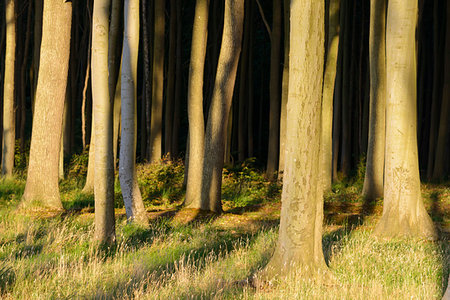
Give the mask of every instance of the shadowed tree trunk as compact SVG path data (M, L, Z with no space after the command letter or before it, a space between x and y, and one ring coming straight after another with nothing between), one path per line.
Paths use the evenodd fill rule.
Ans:
M110 0L95 0L93 14L92 53L92 81L93 113L95 144L95 161L94 184L95 210L95 229L94 238L97 242L104 243L111 243L115 241L114 191L113 139L113 112L112 101L109 95L108 68L108 47Z
M172 139L172 157L178 157L179 153L179 141L180 113L183 88L182 57L182 51L183 47L182 42L182 1L177 1L176 5L177 7L176 11L177 17L177 30L176 53L175 87L174 102L173 128L171 139Z
M335 87L336 72L339 41L339 16L340 0L330 0L329 10L328 33L328 49L325 70L323 91L322 110L321 148L322 160L321 167L324 192L331 189L332 175L332 138L333 116L333 99Z
M16 7L16 0L7 0L5 5L6 17L6 41L4 78L3 101L3 116L2 165L1 175L12 176L13 172L14 162L15 138L15 79L16 27L16 21L17 19L15 5Z
M221 192L222 172L224 160L224 143L230 110L237 70L238 61L241 48L244 13L244 0L225 0L225 6L224 27L221 48L218 63L215 84L209 114L205 136L205 144L202 183L201 202L199 206L194 208L216 212L222 212L221 197Z
M149 40L153 42L149 32L149 23L151 23L149 20L150 16L152 16L152 11L153 5L148 13L148 6L149 0L141 0L141 9L142 29L143 39L142 37L143 60L144 68L143 75L142 110L141 114L142 118L141 123L141 159L148 159L148 149L149 141L147 137L150 131L150 125L151 95L152 97L151 88L151 76L152 72L151 57L151 52L150 47ZM151 5L153 2L151 0Z
M135 166L136 154L137 132L137 69L139 42L139 0L125 0L124 19L124 30L123 57L121 77L121 86L122 126L122 130L120 148L119 177L128 221L146 225L148 224L148 219L138 184Z
M415 36L417 12L417 2L408 0L389 0L387 21L386 42L387 99L386 104L386 144L384 197L383 214L375 230L375 234L386 237L401 236L411 236L432 239L436 238L436 232L433 224L424 207L421 196L418 159L417 132L416 73L416 65Z
M35 102L29 163L25 189L22 199L22 207L29 208L37 206L54 210L62 210L63 208L60 198L58 181L59 177L59 165L64 104L66 93L69 61L72 5L70 2L54 1L47 1L44 3L42 37L39 73Z
M202 176L203 168L204 142L204 126L203 103L203 83L208 27L209 0L197 0L196 4L192 40L188 90L188 110L189 132L187 147L189 166L187 172L185 207L197 208L202 207L201 202Z
M149 147L150 155L150 162L156 162L161 158L162 146L162 125L163 103L164 57L164 39L165 17L165 0L155 0L154 17L154 28L153 61L153 74L152 93L151 114L150 143Z
M387 0L371 0L370 32L369 37L370 65L370 84L369 137L367 151L366 170L362 195L366 198L372 200L383 196L384 161L385 141L385 118L386 96L386 36L385 32L386 28L385 24Z
M282 197L282 203L279 236L275 251L267 266L260 275L262 280L271 280L277 277L285 277L296 272L301 272L302 276L314 276L327 270L322 249L322 237L323 203L320 166L321 166L320 149L320 131L322 90L324 55L324 2L313 0L306 1L291 0L291 16L289 76L289 98L287 110L286 157Z

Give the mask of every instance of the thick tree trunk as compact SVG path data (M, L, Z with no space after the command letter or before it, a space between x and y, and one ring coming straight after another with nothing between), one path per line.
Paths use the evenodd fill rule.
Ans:
M124 32L123 55L121 78L121 84L122 128L120 152L119 173L119 177L128 221L146 225L148 224L148 220L145 208L139 188L135 166L136 154L137 132L137 69L139 42L139 0L125 0L124 19Z
M189 134L187 148L189 166L187 172L185 206L193 208L202 208L201 197L202 181L204 146L204 135L203 94L203 80L207 41L208 27L209 0L197 0L196 4L192 39L190 67L188 89L188 108Z
M370 32L369 37L370 65L370 89L369 130L369 137L367 151L366 170L362 195L366 198L372 200L383 196L384 163L385 139L385 119L386 97L386 28L385 24L387 3L386 0L371 0Z
M416 95L416 65L415 34L417 18L417 2L408 0L389 0L386 37L387 84L386 121L386 145L384 199L383 214L375 230L376 235L389 237L398 236L411 236L432 239L436 238L436 233L433 224L424 207L421 195L418 160L417 135L417 123L416 116L417 112Z
M163 103L164 70L164 51L165 5L165 0L155 0L154 17L154 22L153 67L152 99L151 108L151 122L149 146L150 156L150 162L152 163L157 161L161 158L162 148L162 125Z
M221 191L222 173L224 153L224 142L233 93L242 39L244 12L244 0L225 0L225 10L223 36L219 58L215 83L209 114L205 137L205 144L202 183L201 203L197 208L217 212L222 212L221 197Z
M301 272L302 276L314 276L327 269L323 255L322 244L323 203L320 166L320 131L322 90L324 55L324 1L291 1L291 21L289 75L289 99L287 113L286 162L285 164L279 237L275 252L269 263L261 274L262 280L270 280L277 277L285 277L295 272Z
M340 0L330 0L329 10L328 33L328 47L324 78L322 109L322 117L321 144L322 164L321 162L322 178L324 191L327 191L331 189L332 176L332 138L333 116L333 97L334 97L337 62L339 43L339 16Z
M269 138L266 176L270 179L275 178L278 169L279 147L280 121L280 65L282 18L282 4L280 0L273 0L273 20L271 36L271 47L270 80L270 102L269 125Z
M5 9L6 11L6 40L4 80L3 99L3 127L2 160L2 175L11 176L13 175L15 143L15 64L16 42L16 20L17 20L15 8L16 0L7 0Z
M95 196L95 229L94 238L97 242L104 243L111 243L115 241L114 191L113 139L113 120L112 116L113 112L112 102L109 95L108 72L108 44L109 22L110 0L94 0L93 19L92 50L92 85L94 125L95 147L94 198Z
M25 189L22 199L22 205L25 209L37 206L55 210L62 210L63 208L60 198L58 182L61 140L64 106L64 102L66 94L70 49L70 43L72 4L68 2L56 1L46 1L44 4L42 37L39 74L35 103L29 164Z

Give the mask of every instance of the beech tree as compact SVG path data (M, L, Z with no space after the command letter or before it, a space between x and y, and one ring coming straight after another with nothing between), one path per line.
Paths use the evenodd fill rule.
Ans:
M63 208L60 198L59 189L59 164L64 106L66 92L70 50L70 41L72 6L71 2L53 1L45 1L43 11L43 22L39 74L36 93L29 161L25 189L22 199L22 207L29 208L37 206L53 210L62 210Z
M417 136L416 72L416 41L415 36L418 5L416 1L404 0L389 0L387 20L386 45L387 96L386 101L386 141L384 195L383 214L375 230L375 234L388 237L397 236L412 236L430 239L436 238L436 232L433 224L424 207L421 194L418 159Z
M119 177L128 221L139 223L144 225L148 223L146 212L138 184L135 166L136 154L137 132L137 111L136 107L137 97L137 68L139 37L139 0L125 0L124 19L124 32L123 55L121 79L122 132L120 146Z
M322 186L320 182L320 158L318 154L320 149L320 131L324 52L324 1L307 0L292 0L290 7L290 45L289 74L289 99L287 105L287 121L285 166L283 180L282 203L279 236L275 251L270 261L260 275L264 281L279 277L283 277L297 270L308 270L311 274L303 274L310 277L317 272L327 270L323 254L322 242L323 202Z

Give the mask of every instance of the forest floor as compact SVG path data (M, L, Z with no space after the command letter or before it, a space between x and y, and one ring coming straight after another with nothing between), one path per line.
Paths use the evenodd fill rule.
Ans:
M326 261L336 281L330 282L311 282L298 274L263 289L253 287L245 281L267 264L276 244L281 203L280 198L281 184L270 182L249 163L224 170L223 195L224 213L220 215L207 214L181 208L183 196L183 168L181 163L165 161L157 166L141 165L138 169L139 182L150 220L148 229L127 224L118 183L116 187L116 244L108 248L98 246L91 242L93 234L93 196L82 194L83 172L71 165L67 179L60 181L61 196L66 212L59 215L19 215L16 210L25 185L24 177L19 175L14 179L0 180L0 298L15 299L115 298L124 299L366 299L440 299L446 287L450 269L450 182L442 184L422 184L422 193L426 207L440 233L440 239L434 242L412 239L378 240L370 234L382 212L382 200L366 204L360 195L361 180L337 183L325 197L323 248Z

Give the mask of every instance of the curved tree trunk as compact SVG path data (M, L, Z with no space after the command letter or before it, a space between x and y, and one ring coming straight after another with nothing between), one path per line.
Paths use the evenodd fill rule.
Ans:
M205 136L205 144L202 183L201 204L197 208L217 212L222 212L221 197L222 172L224 160L224 144L228 119L230 111L239 57L241 48L244 13L244 0L225 0L225 6L224 27L221 48L219 57L216 77Z
M424 207L421 195L418 160L417 132L416 73L416 63L415 36L417 12L417 2L408 0L389 0L387 21L386 44L387 78L386 129L385 177L383 214L375 230L375 234L388 237L399 236L412 236L432 239L437 237L433 224Z
M301 272L302 276L314 276L327 269L323 255L322 240L323 201L320 177L321 158L318 154L320 150L320 131L322 90L324 55L324 1L291 1L291 21L289 75L289 99L287 110L287 124L286 157L284 176L280 225L278 242L274 254L266 267L261 274L262 280L270 280L276 277L285 277L295 272Z
M385 119L386 97L386 36L385 32L386 28L385 24L387 0L371 0L370 33L369 37L370 65L370 94L369 125L369 134L366 165L366 170L362 195L366 198L372 200L383 196L384 161L385 141Z
M270 80L270 102L269 125L268 151L266 175L269 179L275 178L278 169L279 147L280 121L280 64L281 42L282 18L282 4L280 0L273 0L273 22L271 36L271 47Z
M203 83L208 27L209 0L197 0L196 4L193 31L188 90L188 109L189 131L187 149L189 165L187 172L185 206L195 208L201 207L201 196L204 147L204 126L203 103Z
M154 17L154 27L153 76L152 90L151 117L150 139L149 140L150 162L152 163L157 161L161 158L162 148L162 124L163 104L164 58L164 51L165 5L165 0L155 0Z
M35 102L29 163L25 190L22 199L22 206L26 208L38 206L54 210L62 210L63 208L60 198L58 181L61 140L64 106L64 102L66 94L70 49L70 42L72 6L70 2L54 1L46 1L44 4L42 37L39 73Z
M94 132L95 140L95 161L94 184L95 210L95 228L94 239L101 243L110 243L115 241L114 191L113 139L113 123L112 114L113 110L112 103L109 93L108 72L108 44L109 22L110 0L94 0L93 19L92 50L92 85Z
M2 158L2 168L1 175L12 176L14 164L15 138L15 63L16 41L16 19L15 4L16 0L6 0L6 41L4 78L3 101L3 127Z
M128 221L146 225L148 224L148 219L138 184L135 166L136 154L137 132L137 67L139 43L139 0L125 0L124 19L124 32L123 55L121 78L121 83L122 129L120 150L119 173L119 177Z
M334 97L337 61L339 42L339 24L340 0L330 0L329 14L328 45L328 49L325 70L323 91L322 114L321 146L322 162L321 161L322 178L324 191L327 191L331 189L332 176L332 140L333 118L333 97Z

